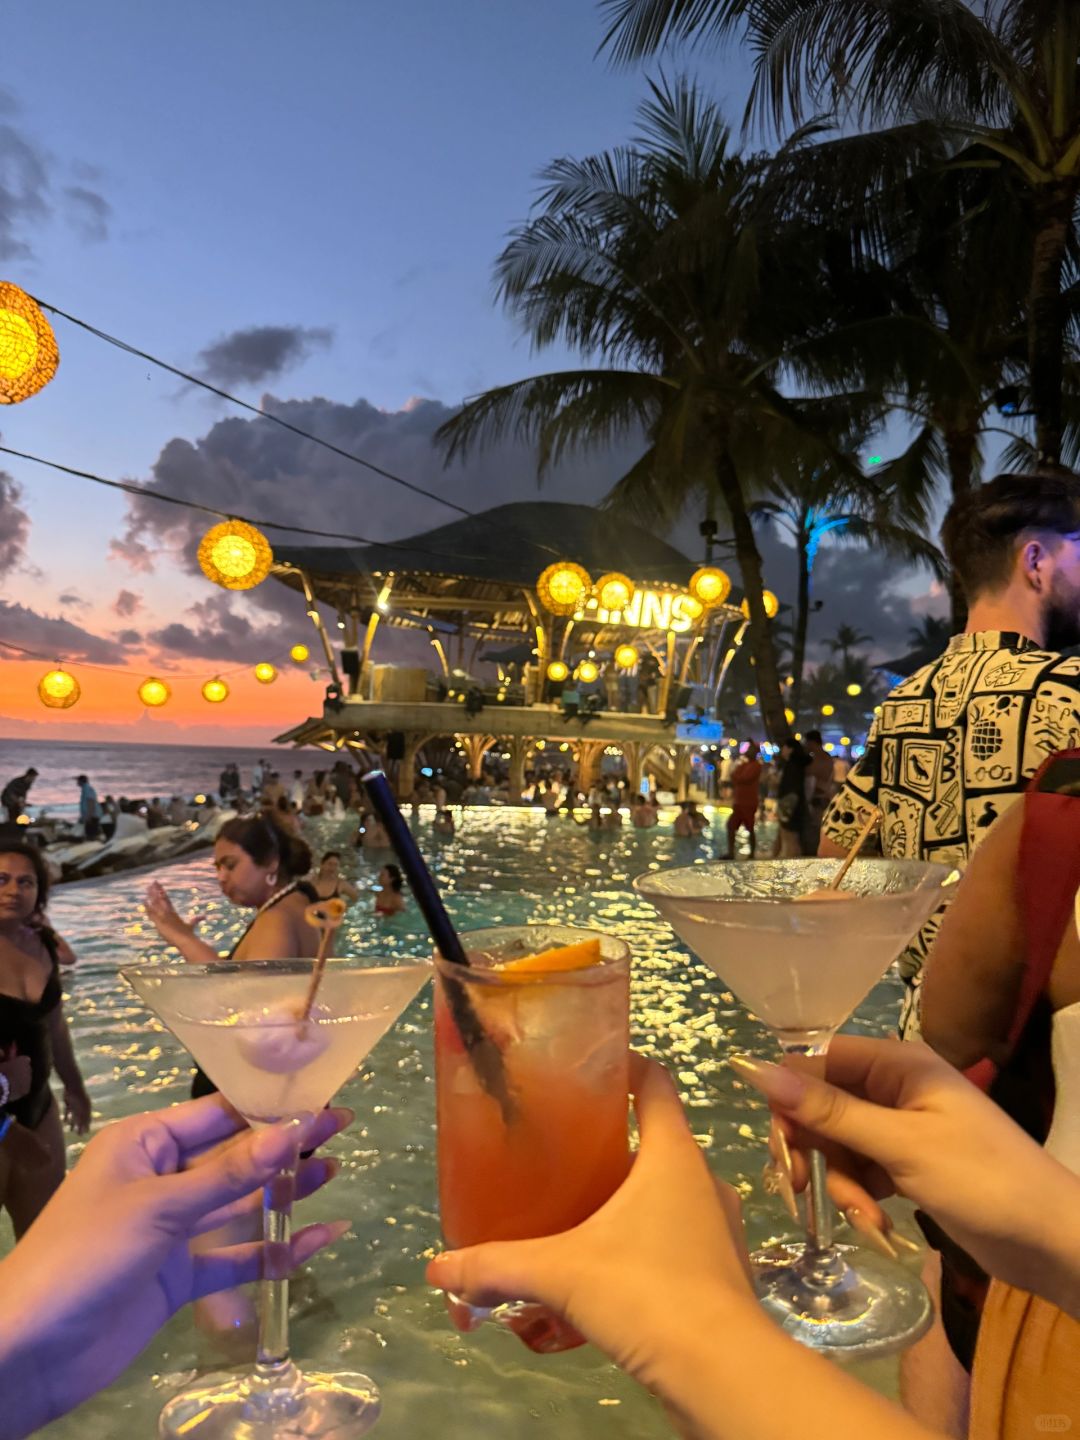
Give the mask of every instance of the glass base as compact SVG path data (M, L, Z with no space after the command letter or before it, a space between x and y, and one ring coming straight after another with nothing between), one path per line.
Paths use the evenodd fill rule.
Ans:
M839 1359L861 1360L894 1354L917 1342L928 1329L934 1315L929 1295L920 1281L896 1262L852 1246L837 1244L823 1256L793 1244L771 1246L751 1256L757 1294L765 1310L796 1341Z
M174 1397L161 1412L158 1430L160 1440L253 1440L351 1440L366 1433L377 1422L381 1407L378 1389L368 1377L358 1373L300 1373L290 1366L290 1372L275 1389L261 1388L255 1376L218 1373L206 1376Z
M544 1305L524 1301L508 1302L491 1308L474 1306L449 1292L446 1298L448 1311L456 1329L464 1333L471 1333L488 1321L512 1332L529 1348L538 1354L554 1354L587 1344L584 1335Z

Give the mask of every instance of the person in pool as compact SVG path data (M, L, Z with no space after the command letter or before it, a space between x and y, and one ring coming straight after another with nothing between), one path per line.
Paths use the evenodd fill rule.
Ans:
M17 844L0 849L0 1063L0 1128L6 1132L0 1146L0 1207L8 1210L17 1241L26 1231L64 1179L66 1159L63 1125L49 1082L53 1065L62 1081L67 1122L78 1135L88 1132L92 1107L75 1056L63 1009L57 939L43 919L50 880L39 848Z
M353 883L342 876L340 852L328 851L323 854L312 882L320 899L342 898L350 904L356 901L359 895L359 890Z
M311 853L304 841L280 828L271 812L257 817L234 818L221 826L214 846L214 864L220 888L227 901L256 913L227 957L235 962L286 958L315 958L319 933L304 921L304 909L320 897L314 885L303 878L311 869ZM154 881L146 891L146 913L164 940L175 946L190 964L215 964L222 958L216 949L198 936L196 926L179 915L162 885ZM197 1070L192 1087L193 1099L216 1089L203 1073Z
M320 934L304 920L305 908L319 898L314 885L304 879L311 867L311 853L305 842L276 825L272 810L259 816L230 819L220 828L214 846L214 864L220 888L227 901L256 913L227 957L241 962L297 957L315 958ZM195 925L181 918L161 884L154 881L147 890L146 913L163 938L178 949L185 960L194 964L215 964L222 958L214 947L198 936ZM248 1296L229 1290L200 1301L195 1308L196 1326L215 1335L247 1338L254 1331L255 1309ZM257 1227L249 1220L237 1221L199 1238L192 1252L203 1253L218 1245L251 1242L257 1237ZM192 1099L214 1093L217 1087L197 1066L191 1086Z
M378 880L380 888L375 897L374 913L378 916L388 917L402 912L405 908L405 898L403 892L403 882L401 870L396 864L391 863L382 867L379 873Z

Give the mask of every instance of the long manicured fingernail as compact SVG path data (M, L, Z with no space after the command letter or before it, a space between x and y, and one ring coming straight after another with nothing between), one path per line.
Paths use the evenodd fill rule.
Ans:
M899 1258L895 1248L882 1229L859 1208L852 1205L844 1212L849 1224L869 1241L872 1246L882 1254L894 1260Z
M924 1247L898 1231L894 1230L890 1232L890 1239L893 1244L906 1250L910 1253L919 1254L923 1252Z
M291 1118L286 1122L268 1127L260 1131L254 1140L253 1154L257 1163L274 1164L281 1163L293 1148L301 1144L315 1118L311 1113L303 1113Z
M805 1094L805 1081L799 1073L788 1068L760 1061L745 1055L729 1056L729 1062L739 1075L760 1090L767 1098L784 1107L795 1107Z

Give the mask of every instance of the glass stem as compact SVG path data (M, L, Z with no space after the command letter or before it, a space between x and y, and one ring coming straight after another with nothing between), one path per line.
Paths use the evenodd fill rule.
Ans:
M809 1235L814 1250L819 1253L830 1250L833 1243L833 1224L832 1209L827 1189L827 1168L824 1153L813 1149L810 1153L810 1190Z
M290 1366L288 1311L292 1206L295 1194L296 1164L289 1169L279 1172L263 1188L264 1241L263 1278L260 1285L259 1332L255 1377L268 1385L287 1383Z

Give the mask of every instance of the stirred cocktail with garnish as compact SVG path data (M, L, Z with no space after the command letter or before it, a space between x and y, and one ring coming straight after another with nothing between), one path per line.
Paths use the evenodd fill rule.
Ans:
M826 860L779 860L731 864L717 863L663 870L640 876L634 887L657 908L680 937L778 1038L787 1062L822 1070L830 1041L917 930L942 902L944 890L957 876L945 867L916 862L856 860L838 892L827 889L841 862ZM862 1251L854 1264L852 1247L834 1243L823 1156L812 1153L812 1225L806 1245L775 1246L754 1256L758 1292L765 1306L795 1338L812 1347L853 1356L884 1354L914 1342L930 1322L931 1310L926 1290L900 1266Z
M124 969L121 973L188 1050L221 1092L253 1126L271 1124L324 1107L415 996L431 972L430 965L307 959ZM378 1390L366 1376L355 1374L301 1374L290 1360L288 1341L288 1282L282 1259L288 1255L296 1164L265 1187L264 1218L266 1250L261 1295L258 1351L254 1371L247 1375L212 1375L179 1394L163 1410L159 1434L172 1440L267 1440L271 1437L350 1440L373 1425L379 1411Z
M488 1241L530 1238L558 1233L582 1222L615 1193L628 1171L628 1059L629 949L620 939L551 924L481 930L460 936L469 960L467 967L436 957L435 1041L440 1211L444 1237L454 1249ZM536 1350L554 1351L582 1343L579 1335L539 1306L521 1303L499 1307L492 1317L516 1330ZM454 1302L458 1323L480 1322L489 1315ZM478 1055L477 1034L493 1053Z

